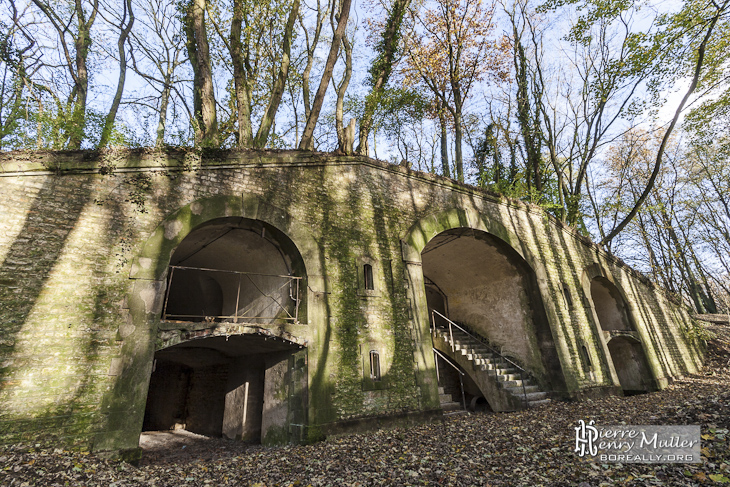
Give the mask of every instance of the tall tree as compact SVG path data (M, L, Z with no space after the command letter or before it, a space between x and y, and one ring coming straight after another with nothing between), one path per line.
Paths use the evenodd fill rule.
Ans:
M678 15L663 19L669 27L658 39L661 40L678 35L674 30L678 29L682 36L692 35L698 37L699 43L689 46L692 57L692 76L690 85L678 106L673 117L665 131L662 141L657 151L653 170L642 193L624 219L616 225L600 243L604 244L619 234L623 229L635 216L648 197L660 172L665 149L674 129L687 102L706 73L705 61L708 45L717 34L716 27L719 21L723 22L719 28L721 34L727 31L728 15L730 11L730 0L719 2L713 1L709 3L702 3L688 2ZM680 46L663 45L664 49L673 50L680 49L686 53L686 47L683 42ZM687 68L687 63L681 63L680 68Z
M333 4L331 15L335 15L337 26L334 32L330 50L324 69L316 95L299 144L299 149L309 150L313 150L313 137L314 129L317 123L324 99L338 56L339 48L346 28L351 6L351 0L342 0L339 9Z
M300 15L300 22L305 38L306 65L302 73L302 93L304 109L304 119L308 119L311 108L311 100L310 77L311 71L313 67L315 58L315 52L318 46L326 13L326 9L321 8L320 0L317 0L316 9L316 19L311 39L308 29L305 26L303 16Z
M300 16L300 0L274 2L234 0L229 36L224 35L222 28L216 20L211 21L230 55L231 61L222 63L232 65L233 83L233 101L237 130L236 134L237 146L243 148L262 148L267 145L275 125L276 115L287 86L291 62L291 49L297 20ZM256 113L261 112L257 130L254 134ZM281 21L286 12L286 22Z
M448 111L453 123L456 177L460 181L464 181L463 150L462 146L464 109L473 87L489 75L499 79L504 78L503 62L505 58L504 46L492 39L494 5L484 6L480 0L439 0L433 8L426 8L421 11L412 10L413 25L405 40L408 56L402 72L408 84L423 83Z
M117 47L119 67L119 71L116 91L113 98L111 106L105 119L99 144L100 147L105 147L109 142L116 117L121 101L126 79L127 63L126 44L135 21L132 0L124 0L121 14L117 19L116 26L119 32L117 43Z
M722 220L730 222L718 204L715 193L700 162L694 149L682 146L674 140L667 143L667 164L663 166L644 205L638 211L636 217L612 243L625 258L642 269L648 269L651 276L669 290L682 295L698 313L717 312L716 296L710 281L718 279L722 272L716 264L722 262L723 247L705 239L704 222ZM625 134L608 152L606 174L599 180L602 186L602 200L595 207L609 218L603 225L609 228L635 206L652 172L656 152L663 139L661 131L650 132L634 130ZM715 237L723 234L714 228L711 232ZM727 163L720 162L721 171L727 168Z
M360 154L368 155L368 140L373 122L373 117L381 101L382 96L397 61L402 26L406 12L412 0L394 0L388 12L388 16L382 31L382 37L375 47L377 55L369 71L368 82L371 89L365 100L365 105L359 128L359 139L357 151Z
M71 4L61 5L43 0L31 0L50 23L58 36L60 50L65 67L72 80L72 88L67 96L66 103L71 109L70 117L66 119L63 135L64 145L70 149L80 149L85 135L89 81L88 58L92 42L91 35L91 30L98 14L99 0L91 0L85 9L83 0L74 0Z
M150 85L156 93L154 107L156 111L155 146L164 144L168 126L168 111L175 108L175 96L185 109L191 126L194 119L193 111L188 105L181 91L182 82L179 78L179 70L188 60L185 54L185 38L182 34L182 24L175 6L164 0L139 0L135 7L141 14L134 29L130 33L130 55L132 63L132 70ZM137 103L144 106L148 103L140 99Z
M0 21L0 150L17 145L23 122L29 121L28 104L31 103L29 89L30 78L27 69L28 58L36 48L34 39L23 31L20 18L22 14L17 8L14 1L9 1L9 10L11 15L7 22Z
M344 102L345 96L352 74L353 65L352 64L352 43L348 38L346 33L342 38L342 45L345 56L345 69L342 78L338 85L333 81L337 96L335 114L335 125L338 142L338 151L344 153L348 153L352 150L351 145L353 141L346 132L343 119L344 115Z
M194 94L194 113L197 124L196 130L199 143L204 147L218 147L220 144L218 127L217 112L210 52L206 24L207 0L189 0L187 4L182 5L183 23L187 40L186 44L188 55L194 74L193 86Z

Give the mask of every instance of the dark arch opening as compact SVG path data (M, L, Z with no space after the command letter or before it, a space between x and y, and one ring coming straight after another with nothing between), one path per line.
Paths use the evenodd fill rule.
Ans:
M595 277L591 282L590 289L594 305L601 327L605 331L629 331L633 329L629 317L626 305L618 289L607 279L603 277Z
M180 244L171 257L163 315L163 320L195 322L206 321L214 322L228 321L261 324L284 322L296 323L305 311L305 270L302 258L292 241L279 230L261 221L242 218L220 218L208 222L194 229Z
M448 311L448 318L465 326L520 363L533 374L543 391L562 392L566 390L563 374L534 271L518 253L502 240L485 232L468 228L458 228L445 231L434 237L424 248L421 255L429 314L440 307Z
M613 337L608 343L609 351L622 388L625 395L633 395L648 392L651 388L651 376L647 367L644 353L640 343L631 339L624 337Z
M307 386L306 351L301 345L276 336L279 325L306 322L306 274L302 257L293 242L279 230L261 221L236 217L211 220L191 231L176 249L171 258L162 319L171 331L178 322L182 342L156 351L146 404L143 431L184 429L197 434L271 444L302 440L306 420ZM236 334L229 333L230 323L247 325L245 329L233 328Z
M592 279L590 285L591 298L600 327L604 333L608 332L608 347L612 363L618 376L621 387L625 395L631 395L651 391L653 383L643 348L635 333L635 329L629 314L627 305L617 287L605 277L599 276Z

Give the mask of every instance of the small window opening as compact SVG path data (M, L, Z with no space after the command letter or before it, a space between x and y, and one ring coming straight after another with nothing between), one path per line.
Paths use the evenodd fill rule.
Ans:
M374 290L373 273L372 265L368 264L364 264L364 282L366 290Z
M563 293L565 301L566 304L569 309L572 309L573 305L571 294L569 289L567 285L563 285Z
M592 369L592 364L587 349L585 345L581 345L581 348L583 355L585 363L585 370L589 370Z
M371 380L376 381L380 381L381 379L380 362L379 358L379 354L376 350L371 350L369 354L370 360L370 376Z

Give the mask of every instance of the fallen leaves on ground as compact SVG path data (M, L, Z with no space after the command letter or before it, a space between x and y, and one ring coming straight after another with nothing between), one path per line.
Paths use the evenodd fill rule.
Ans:
M512 413L467 415L447 417L444 421L406 429L383 430L372 433L333 437L315 445L266 448L222 439L182 433L165 438L147 437L143 459L139 466L107 461L87 453L14 445L0 449L0 486L101 486L120 487L143 486L326 486L417 485L570 486L589 487L649 485L684 486L730 484L730 329L718 325L711 327L718 337L710 343L707 364L701 374L685 378L659 392L628 397L613 397L575 402L554 402L545 407ZM574 429L579 419L594 420L598 425L623 424L645 425L700 424L702 434L702 464L603 464L579 458L573 451L575 444Z

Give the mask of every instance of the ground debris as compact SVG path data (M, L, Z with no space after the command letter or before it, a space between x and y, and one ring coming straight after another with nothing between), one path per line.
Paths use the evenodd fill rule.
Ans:
M649 485L682 486L730 484L730 329L718 325L709 327L718 335L709 346L707 365L702 373L678 381L660 392L623 398L617 397L569 403L555 401L546 407L513 413L464 415L450 417L441 422L408 429L382 430L375 433L334 437L315 445L269 448L216 438L209 438L182 431L144 435L141 444L145 453L139 466L110 462L84 452L38 449L30 445L14 445L0 448L0 485L5 486L207 486L247 485L266 486L478 485L501 486L580 486L584 487ZM582 459L573 452L575 444L574 429L579 419L593 420L598 424L700 424L702 433L702 464L601 464Z

